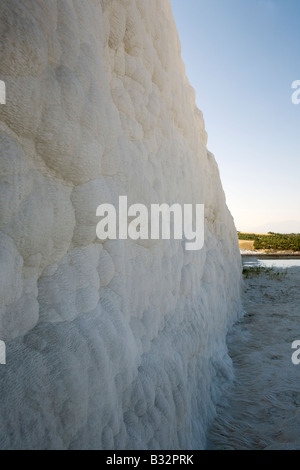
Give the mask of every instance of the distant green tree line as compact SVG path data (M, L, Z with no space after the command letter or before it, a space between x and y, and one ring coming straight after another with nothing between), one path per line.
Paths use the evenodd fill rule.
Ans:
M241 240L250 240L254 241L254 249L276 250L283 251L300 251L300 234L281 234L270 232L266 235L251 234L247 233L238 232L238 238Z

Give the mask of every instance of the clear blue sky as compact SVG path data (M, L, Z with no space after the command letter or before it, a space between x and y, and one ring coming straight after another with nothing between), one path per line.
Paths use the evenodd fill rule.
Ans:
M203 111L208 135L208 148L214 153L218 163L229 208L235 220L237 229L243 231L261 230L265 231L300 232L300 105L292 104L292 82L300 79L300 0L171 0L174 15L182 46L182 55L190 82L196 91L198 107Z

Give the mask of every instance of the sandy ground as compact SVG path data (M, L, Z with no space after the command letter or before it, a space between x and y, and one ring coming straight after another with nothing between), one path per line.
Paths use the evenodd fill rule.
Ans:
M228 385L221 403L217 411L217 417L209 433L208 449L300 449L300 365L294 365L291 359L293 352L291 345L294 340L300 340L300 266L286 269L277 269L268 273L260 273L254 276L250 275L245 280L244 305L246 313L243 319L236 324L228 338L229 352L234 364L235 382Z

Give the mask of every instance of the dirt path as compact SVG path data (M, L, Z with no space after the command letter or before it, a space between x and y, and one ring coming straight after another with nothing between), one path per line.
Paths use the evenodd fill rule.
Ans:
M235 372L235 380L233 384L229 384L219 407L217 417L209 433L208 449L300 449L300 365L294 365L291 359L293 352L291 345L294 340L300 340L300 267L287 268L284 275L282 269L251 275L245 280L245 294L244 303L246 315L234 328L228 339L229 351L233 361Z

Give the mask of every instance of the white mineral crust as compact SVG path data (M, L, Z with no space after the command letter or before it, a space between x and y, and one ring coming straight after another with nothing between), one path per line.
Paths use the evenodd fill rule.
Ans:
M6 365L0 365L0 448L8 449L195 449L204 447L207 427L212 419L223 382L232 372L226 345L226 333L240 312L241 265L235 226L226 205L215 158L206 148L207 139L202 114L195 105L195 94L187 79L180 53L180 44L169 0L0 0L0 78L6 84L6 104L0 104L0 338L6 344ZM96 236L96 207L102 203L116 204L120 195L128 195L128 203L205 204L205 247L199 251L184 251L184 240L113 240L102 243ZM206 45L198 45L204 54Z

